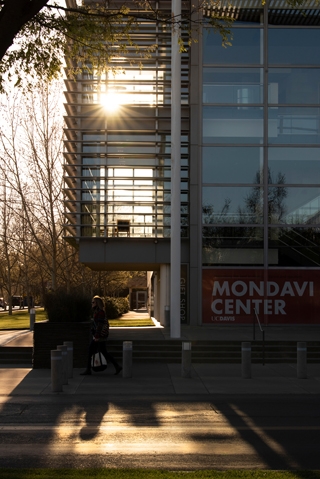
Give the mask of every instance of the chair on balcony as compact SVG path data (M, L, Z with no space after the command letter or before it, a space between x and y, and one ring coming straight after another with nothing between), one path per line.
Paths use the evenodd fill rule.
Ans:
M117 223L116 232L116 236L125 236L130 237L130 221L128 220L118 220Z

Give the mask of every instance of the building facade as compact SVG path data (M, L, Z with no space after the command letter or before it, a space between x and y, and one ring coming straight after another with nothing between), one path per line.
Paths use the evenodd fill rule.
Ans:
M256 314L264 324L318 323L320 278L319 231L320 194L320 12L315 3L309 3L304 10L291 8L283 1L266 2L236 0L231 8L228 3L200 12L205 20L215 13L233 18L231 47L223 48L221 37L210 27L204 29L182 58L181 81L181 322L194 325L238 324L250 322ZM93 269L132 270L149 270L152 312L164 325L170 304L171 151L171 31L167 26L143 20L138 31L133 34L134 42L150 54L140 57L142 69L134 62L140 54L134 47L129 47L127 55L115 60L108 73L102 76L82 74L76 80L66 80L65 180L67 236L79 249L80 260ZM155 6L170 11L172 2L160 2Z

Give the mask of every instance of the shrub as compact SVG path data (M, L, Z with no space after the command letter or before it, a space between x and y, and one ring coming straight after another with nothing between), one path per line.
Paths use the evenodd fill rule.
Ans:
M111 297L107 297L106 299L105 297L105 308L106 314L108 319L116 319L119 317L120 313L119 308L117 304L116 298Z
M49 321L56 322L81 322L90 320L91 304L91 298L87 295L78 292L72 293L68 293L63 290L59 290L45 294L44 304L48 317Z
M128 312L130 308L130 306L128 298L124 297L118 297L120 298L116 298L117 305L119 310L120 314L124 314Z

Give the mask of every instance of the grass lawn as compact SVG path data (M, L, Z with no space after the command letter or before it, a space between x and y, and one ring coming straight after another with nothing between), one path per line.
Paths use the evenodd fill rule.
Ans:
M295 471L249 470L235 470L217 471L213 470L181 471L149 470L121 469L0 469L0 475L1 479L179 479L183 478L194 479L320 479L320 471Z
M25 310L19 310L13 311L13 315L11 316L7 313L0 313L0 330L30 329L30 316L26 308ZM151 318L146 318L124 319L118 318L120 319L109 320L110 327L132 327L155 326ZM36 308L36 322L47 320L46 313L43 308Z
M13 311L13 315L11 316L7 313L0 313L0 330L29 329L30 327L30 316L27 309L23 310L19 310ZM47 319L46 313L43 308L36 308L36 322L43 321Z
M115 319L109 320L110 327L137 327L154 326L154 324L151 318L146 318L138 319L140 318L130 319L125 319L117 318L119 319Z

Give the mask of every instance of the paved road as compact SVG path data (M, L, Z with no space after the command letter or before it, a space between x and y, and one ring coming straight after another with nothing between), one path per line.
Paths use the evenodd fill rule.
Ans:
M187 470L196 469L229 469L236 468L257 469L320 469L319 439L320 435L320 364L308 364L308 379L297 379L296 364L252 364L252 380L242 379L240 364L193 364L191 378L181 378L181 364L134 363L133 378L114 376L112 367L104 373L82 377L77 369L62 393L53 393L51 387L50 370L33 370L11 366L0 368L0 467L106 467L117 468L132 467ZM297 329L293 334L300 340L319 339L319 328L311 330ZM165 329L151 328L142 332L130 331L132 341L137 336L164 335ZM194 331L184 332L184 337L195 340L209 334L204 327ZM212 328L210 335L224 339L228 331ZM0 342L12 345L11 332L5 332L0 338ZM14 341L30 341L30 333L20 333ZM237 331L237 339L248 337L248 330ZM114 335L123 338L123 331L113 331Z
M175 469L184 470L212 468L224 469L241 468L294 469L320 469L319 441L320 435L320 419L319 396L273 396L263 397L258 395L203 397L186 395L173 397L159 396L130 397L129 390L126 396L116 396L108 395L104 398L88 396L52 396L44 398L38 396L2 398L0 418L0 467L130 467Z

